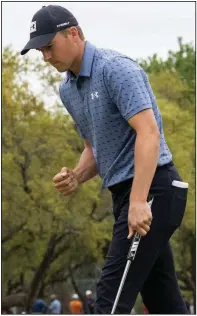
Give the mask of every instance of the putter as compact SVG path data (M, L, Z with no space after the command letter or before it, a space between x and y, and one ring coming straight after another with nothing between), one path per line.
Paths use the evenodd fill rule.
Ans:
M133 237L132 243L129 249L129 251L127 257L127 261L126 265L121 281L116 297L112 308L111 314L115 314L115 312L120 296L126 279L131 263L134 259L138 248L141 237L139 234L139 233L136 232ZM152 198L148 203L151 208L152 203L154 198Z

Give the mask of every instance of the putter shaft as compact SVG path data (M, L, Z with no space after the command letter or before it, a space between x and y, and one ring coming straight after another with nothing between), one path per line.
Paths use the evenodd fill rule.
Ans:
M118 293L117 293L115 301L112 309L111 314L114 314L115 311L119 300L120 295L126 279L129 269L131 262L132 261L128 260L125 268L124 272L119 288Z

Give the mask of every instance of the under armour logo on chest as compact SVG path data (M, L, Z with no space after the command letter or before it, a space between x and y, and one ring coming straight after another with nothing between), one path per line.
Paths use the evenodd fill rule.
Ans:
M99 98L99 95L97 91L93 93L91 93L91 97L92 99L97 98Z

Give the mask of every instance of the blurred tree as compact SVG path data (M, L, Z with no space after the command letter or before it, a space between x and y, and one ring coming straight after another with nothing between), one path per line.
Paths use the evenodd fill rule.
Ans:
M150 57L145 60L140 59L139 62L146 72L150 74L157 74L161 72L165 73L166 71L171 73L174 78L174 73L178 75L181 80L179 83L179 94L180 92L180 86L183 85L182 97L189 100L189 101L193 102L195 95L195 74L196 70L195 65L196 65L195 60L195 49L192 43L188 43L184 44L182 37L178 37L178 44L179 48L176 52L169 50L167 59L163 60L155 54L151 57ZM185 84L188 87L185 90ZM173 90L173 85L172 88Z

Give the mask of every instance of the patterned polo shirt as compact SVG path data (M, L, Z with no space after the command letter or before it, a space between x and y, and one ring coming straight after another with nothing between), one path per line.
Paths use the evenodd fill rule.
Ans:
M97 166L98 172L103 181L103 187L108 187L133 177L134 175L134 151L136 136L136 131L128 124L128 119L143 110L151 108L153 110L160 133L160 152L158 162L159 166L166 164L172 160L172 156L166 143L164 136L162 125L162 118L146 74L140 66L130 58L115 51L104 49L99 49L86 41L85 49L79 75L76 77L72 73L68 71L66 77L60 84L60 96L63 103L75 122L81 137L88 140L92 147L94 156Z

